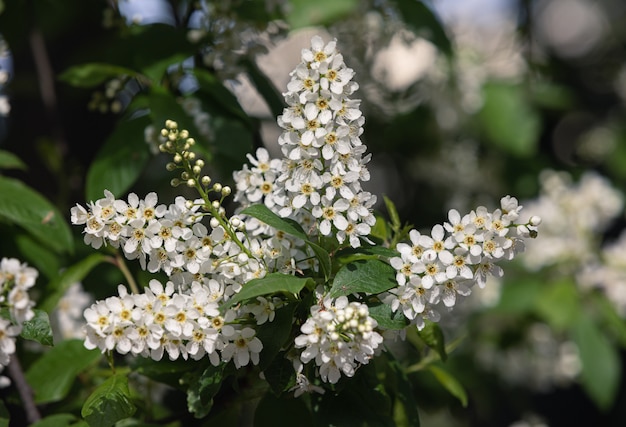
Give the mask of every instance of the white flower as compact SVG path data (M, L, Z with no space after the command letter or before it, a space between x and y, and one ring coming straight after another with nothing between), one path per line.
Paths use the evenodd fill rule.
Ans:
M238 369L243 366L247 366L250 361L255 365L259 363L259 356L263 346L260 340L255 335L255 331L251 328L246 327L240 330L235 330L234 334L226 336L224 331L224 335L229 341L222 351L222 359L225 361L229 361L232 359L236 368Z

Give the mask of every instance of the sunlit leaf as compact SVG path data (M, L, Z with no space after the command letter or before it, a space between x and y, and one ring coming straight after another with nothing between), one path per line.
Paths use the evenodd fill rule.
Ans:
M315 1L303 0L294 0L290 2L290 6L286 17L291 29L295 29L303 27L310 26L329 24L344 17L356 9L359 4L357 0L319 0Z
M91 88L99 85L110 79L122 76L126 76L133 77L137 75L137 72L131 69L116 65L104 63L87 63L74 66L61 73L58 78L62 81L76 87Z
M34 309L35 315L33 319L24 322L22 330L20 334L22 338L35 341L47 346L53 346L53 336L48 315L45 311L38 309Z
M279 273L271 273L264 277L257 279L253 279L244 284L240 292L235 295L224 304L227 306L231 306L243 301L259 296L268 295L276 293L297 294L306 286L314 283L312 278L301 278L290 275Z
M355 293L377 294L385 291L397 286L395 279L396 272L393 267L386 263L376 259L366 259L352 262L340 268L335 277L329 294L333 299L343 295L349 295Z
M130 417L136 411L136 407L132 402L130 392L128 385L128 378L124 375L116 374L109 378L102 384L88 397L83 406L81 412L82 417L86 420L90 427L110 427L118 421Z

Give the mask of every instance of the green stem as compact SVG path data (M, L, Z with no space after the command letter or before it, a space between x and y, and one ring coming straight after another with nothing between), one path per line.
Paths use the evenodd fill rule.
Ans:
M417 363L406 368L404 373L411 373L419 371L425 368L432 363L441 359L438 353L433 351L429 355L425 357ZM455 350L468 335L464 334L459 337L447 345L445 349L446 354L448 354Z
M117 252L115 258L115 264L120 270L123 274L127 281L132 293L139 294L140 292L137 284L126 264L123 257Z

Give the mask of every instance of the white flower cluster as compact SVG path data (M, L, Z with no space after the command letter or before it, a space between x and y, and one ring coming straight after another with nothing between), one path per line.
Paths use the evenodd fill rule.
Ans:
M528 242L529 251L521 259L529 268L538 269L559 264L559 270L570 277L575 276L577 283L581 290L598 289L604 293L614 306L619 314L626 318L626 234L622 234L616 240L602 246L599 238L624 211L624 196L618 189L614 188L607 179L593 172L586 172L576 183L568 173L547 170L541 173L541 195L527 205L542 217L542 244Z
M624 211L624 197L617 189L613 188L607 179L593 172L588 172L582 175L578 183L574 183L569 173L546 170L540 174L541 194L537 199L527 204L527 208L543 218L541 243L529 242L529 250L521 259L530 269L537 269L559 263L562 269L567 265L577 270L581 265L589 263L596 256L598 243L593 237L606 230L612 221Z
M110 192L105 190L106 197L88 204L87 209L80 205L71 208L71 223L77 225L85 225L84 238L85 243L97 249L106 244L122 249L126 258L139 260L142 268L152 272L164 271L179 286L189 286L192 281L206 281L208 276L217 276L227 288L227 295L231 295L239 290L242 283L265 275L265 267L259 260L246 254L228 235L225 229L213 218L208 228L200 222L205 214L199 212L200 202L190 202L179 196L170 206L158 205L157 193L149 193L144 200L132 192L128 197L128 201L118 200ZM282 246L270 247L271 241L265 241L263 246L259 241L250 241L249 245L257 254L272 253L276 259L283 255ZM234 216L230 221L236 224L240 221ZM229 194L228 186L220 190ZM239 233L240 240L244 240L244 233Z
M295 348L304 348L299 359L305 364L313 360L318 368L319 375L323 381L333 384L338 382L342 373L349 377L353 376L359 365L368 363L383 340L382 336L374 330L377 326L377 322L369 316L369 311L367 305L357 302L349 302L347 297L343 296L333 300L327 297L311 307L310 316L301 327L302 334L295 338ZM304 382L303 387L309 386L308 382Z
M448 216L449 222L433 227L430 235L423 235L415 229L409 233L411 243L399 243L397 247L400 257L391 258L390 263L397 270L396 279L398 287L391 290L385 301L390 304L394 312L399 310L414 324L420 329L424 327L424 320L438 321L440 316L435 307L442 302L446 309L452 309L456 303L458 296L468 296L475 283L484 288L488 275L502 276L502 270L496 263L501 260L510 260L518 253L524 250L524 239L536 234L536 228L542 220L534 215L526 224L516 224L521 209L516 198L508 196L501 199L501 208L490 213L485 207L480 207L461 217L457 210L450 210Z
M285 99L289 106L278 119L278 123L284 130L278 141L281 147L284 158L280 160L271 160L264 149L257 150L257 159L250 157L253 168L246 167L234 175L238 191L235 199L243 204L261 201L282 217L294 219L301 224L309 226L306 231L313 235L335 236L340 245L347 241L353 248L361 245L360 239L368 235L375 220L371 210L376 200L375 196L362 189L361 182L369 180L370 175L366 165L370 159L370 155L365 155L366 147L360 140L364 118L359 108L359 101L348 98L358 89L358 84L352 81L354 71L345 65L342 55L336 50L336 40L325 44L319 36L312 38L312 48L302 50L302 61L292 73Z
M31 320L34 316L33 306L34 302L29 298L28 290L34 285L38 275L38 271L14 258L1 258L0 263L0 306L8 308L8 318L0 317L0 371L10 363L10 357L16 350L15 337L21 333L24 322ZM8 385L8 379L0 376L0 387Z
M121 285L117 288L119 296L113 296L95 303L84 312L87 321L85 346L90 349L98 348L102 351L115 350L122 354L138 355L160 361L166 351L170 360L191 358L197 360L207 356L214 366L233 360L236 369L251 363L258 364L260 351L263 347L253 328L240 324L232 323L234 319L242 315L235 310L229 310L222 316L217 305L224 300L224 287L214 280L210 280L208 286L195 282L188 293L176 292L173 282L167 282L165 287L157 280L151 280L143 294L128 294L126 288Z

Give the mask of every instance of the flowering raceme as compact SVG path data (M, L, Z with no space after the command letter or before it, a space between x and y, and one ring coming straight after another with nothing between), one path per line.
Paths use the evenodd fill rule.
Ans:
M130 293L121 285L117 295L95 303L86 310L86 347L161 360L166 352L169 358L208 358L213 366L223 366L231 360L236 368L260 363L263 369L286 358L294 368L289 383L281 385L283 391L323 392L318 383L336 384L343 376L349 377L383 350L383 341L413 325L423 328L427 320L438 321L438 310L451 308L477 284L482 288L489 274L502 275L498 262L511 259L524 248L524 239L535 236L539 218L533 216L526 224L517 223L521 208L514 197L504 197L495 211L480 207L464 216L452 209L447 223L434 226L429 236L411 229L406 243L376 245L370 235L376 220L372 210L377 198L361 186L371 178L367 168L370 156L360 138L364 121L357 99L350 98L359 87L333 41L325 44L320 37L313 37L311 48L302 50L302 61L294 70L284 95L287 106L277 121L283 131L278 141L284 158L272 159L263 147L247 157L251 163L233 174L236 188L234 198L241 206L230 218L221 204L232 190L201 174L205 163L195 157L193 137L170 120L162 131L160 150L174 156L166 169L183 171L171 183L195 188L201 197L191 201L179 196L171 206L159 205L155 192L141 199L133 193L121 201L105 190L105 198L72 209L72 223L84 226L85 243L97 248L107 245L120 249L127 259L136 259L150 272L164 272L168 277L166 284L153 279L143 291Z

